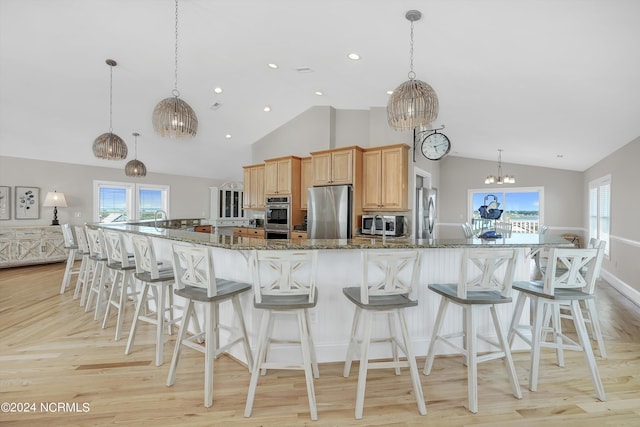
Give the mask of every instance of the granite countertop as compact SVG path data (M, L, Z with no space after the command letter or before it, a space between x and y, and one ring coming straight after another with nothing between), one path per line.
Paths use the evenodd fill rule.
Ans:
M513 234L512 238L487 240L474 238L470 239L438 239L434 240L405 238L389 238L385 239L366 236L356 236L352 239L294 239L290 240L253 238L249 237L238 237L218 234L198 233L177 229L164 229L148 226L117 223L109 224L89 224L90 227L102 227L171 240L207 246L236 250L243 250L262 249L266 250L343 249L378 249L382 248L395 249L461 248L470 247L520 247L524 248L541 247L556 247L560 246L573 247L572 243L557 235Z

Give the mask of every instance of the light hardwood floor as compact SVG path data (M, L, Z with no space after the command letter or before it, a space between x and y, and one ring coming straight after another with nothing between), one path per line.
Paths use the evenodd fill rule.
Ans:
M0 413L0 425L179 425L192 426L257 425L274 426L297 425L335 426L358 425L414 425L569 426L640 425L640 309L605 284L599 283L598 299L609 359L597 361L609 401L600 403L595 396L582 354L566 351L566 367L557 367L551 350L543 352L538 392L527 390L529 356L527 352L515 353L514 358L523 393L523 400L513 398L501 361L486 362L479 367L479 414L471 414L465 407L467 396L466 370L459 357L437 357L431 376L421 376L428 414L424 417L418 414L407 370L395 377L392 370L377 370L370 372L367 384L363 421L353 419L357 379L357 362L349 378L342 378L342 364L321 364L320 378L315 381L319 421L310 421L303 373L296 371L271 371L259 381L252 418L244 418L243 413L250 376L248 370L230 357L223 356L215 363L214 404L210 409L203 406L203 355L185 348L174 387L165 386L174 337L167 338L164 366L154 366L154 326L140 325L133 354L124 356L126 337L117 342L113 341L113 325L104 330L72 298L72 290L59 294L64 264L54 264L0 270L0 402L9 402L15 408L26 403L36 403L36 411L29 413ZM48 413L41 411L41 401L57 411ZM56 409L57 402L71 405L68 411Z

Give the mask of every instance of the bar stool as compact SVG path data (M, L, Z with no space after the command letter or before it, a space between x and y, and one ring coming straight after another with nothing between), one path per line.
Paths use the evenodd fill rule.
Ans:
M259 335L257 352L254 361L244 414L245 418L251 416L256 389L260 373L266 374L266 369L289 369L304 370L311 418L317 421L317 410L313 379L319 377L317 361L312 337L308 310L316 306L318 298L316 286L317 258L317 251L253 251L250 261L254 291L254 308L264 310ZM302 363L294 364L287 362L268 361L268 351L271 343L281 341L273 338L274 317L278 315L296 315L302 355Z
M103 230L103 234L108 257L107 268L112 271L113 275L112 284L107 302L102 327L104 330L107 326L112 306L117 310L115 337L115 341L119 340L121 336L123 320L125 315L126 305L132 302L135 307L137 296L134 274L136 268L133 258L129 256L124 233L111 230Z
M209 248L184 246L173 244L173 264L175 284L175 294L186 299L186 305L175 346L167 380L167 386L172 386L175 381L176 371L183 345L205 353L205 371L204 404L206 408L212 406L213 398L214 358L237 343L242 342L249 367L253 364L253 360L244 321L239 296L251 289L251 285L244 283L219 278L215 276L214 264ZM232 303L235 316L239 326L235 328L220 324L218 316L219 304L229 299ZM195 303L204 305L205 311L205 333L196 330L196 335L187 338L186 333L190 320L196 322L194 307ZM220 346L218 333L221 328L232 332L228 342L225 346ZM200 344L204 334L204 345Z
M104 303L108 297L107 289L111 284L111 275L110 271L107 267L108 260L104 240L99 229L93 229L85 226L90 252L90 258L94 265L91 281L85 307L85 312L91 311L92 305L95 298L94 320L98 320L101 314Z
M166 326L170 335L172 334L172 326L182 318L174 318L173 290L174 276L173 268L170 263L158 262L152 242L148 237L134 234L131 238L134 250L136 271L135 278L141 281L144 285L139 299L136 308L125 351L126 355L130 354L135 338L139 321L145 322L156 325L156 349L155 363L158 367L163 364L163 354L164 342L163 331ZM143 305L148 309L149 293L151 289L155 303L155 318L141 313ZM160 264L164 267L159 268Z
M360 286L343 288L343 293L355 306L355 311L343 375L346 379L349 375L352 361L358 345L360 346L360 363L356 398L355 419L362 419L363 413L366 379L368 369L395 368L395 373L399 376L401 367L409 367L411 379L419 413L424 416L427 412L418 370L408 330L404 309L418 305L415 295L417 277L419 270L419 253L415 251L396 251L388 252L374 250L361 252L362 280ZM368 357L371 342L391 342L393 361L369 362ZM384 315L387 319L390 337L372 340L373 315ZM398 347L407 356L406 362L398 359ZM399 322L402 339L396 336L395 319ZM357 336L360 323L364 325L361 339Z
M63 294L70 283L71 277L73 275L79 275L81 268L75 268L75 261L79 251L79 249L74 238L72 230L69 224L67 223L61 225L64 242L64 248L69 251L64 274L60 290L60 294Z
M513 288L519 292L508 335L509 343L513 342L516 334L531 346L531 359L529 385L531 391L537 391L541 347L556 349L557 364L562 367L564 363L563 350L578 350L583 352L597 396L601 401L605 401L606 397L586 328L579 301L594 299L594 290L602 259L598 259L598 249L592 248L583 249L575 248L552 248L549 253L549 263L543 282L518 281L513 283ZM578 342L563 334L559 314L560 305L568 306L578 337ZM534 304L533 325L522 325L518 323L528 297ZM551 328L543 323L543 316L548 309L551 314ZM545 339L547 332L551 332L553 340L549 341ZM530 330L530 335L525 333Z
M467 239L472 238L474 237L473 232L471 225L467 222L460 224L461 227L463 231L464 237Z
M504 358L507 372L515 397L521 400L522 396L509 346L496 309L496 305L512 303L511 288L515 271L516 249L488 249L468 248L463 251L458 282L457 284L429 284L428 288L442 297L440 302L424 368L424 375L430 375L435 357L435 347L437 342L442 342L455 349L466 358L468 381L468 410L474 413L478 413L477 364L491 360ZM441 330L449 303L453 303L463 308L463 332L442 335ZM478 337L477 325L479 309L490 309L498 342L485 337ZM500 350L479 356L477 342L479 338ZM464 337L461 346L450 339Z
M73 298L77 300L80 296L80 305L84 307L87 289L89 285L89 280L93 272L93 260L90 259L90 251L85 230L83 226L74 226L75 235L79 253L81 254L81 263L77 279Z

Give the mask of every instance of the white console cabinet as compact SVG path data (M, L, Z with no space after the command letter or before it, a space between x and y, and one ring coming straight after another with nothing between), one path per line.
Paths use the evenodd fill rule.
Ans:
M243 200L243 183L226 183L217 187L210 187L211 203L211 216L210 221L212 226L219 227L226 227L243 226L248 225L248 219L244 217Z
M64 239L60 226L26 226L22 227L0 227L0 268L34 264L57 262L66 261L68 254L64 247Z

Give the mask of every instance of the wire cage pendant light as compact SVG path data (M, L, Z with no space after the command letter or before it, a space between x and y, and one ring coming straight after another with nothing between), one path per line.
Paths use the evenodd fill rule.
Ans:
M421 19L422 15L420 11L414 10L410 10L405 14L405 18L411 22L410 42L410 70L408 74L409 80L404 82L395 89L389 99L387 106L387 117L389 126L397 130L411 130L421 126L428 125L437 119L439 108L439 103L437 95L435 91L430 85L423 81L415 79L416 75L413 69L413 36L414 22Z
M499 154L498 171L497 176L492 175L488 175L485 179L485 184L515 184L515 178L511 175L503 175L502 169L501 158L502 149L498 149Z
M180 94L178 90L178 0L175 0L175 57L174 88L172 92L172 96L161 100L156 106L153 112L152 121L155 132L164 137L176 138L193 137L196 135L198 127L198 120L195 112L189 104L180 98Z
M112 127L112 85L113 69L117 64L113 59L108 59L105 61L110 68L110 78L109 119L109 131L100 135L94 140L92 148L95 157L110 160L122 160L126 158L128 153L127 146L123 139L113 132Z
M143 162L137 160L137 137L141 134L137 133L133 133L135 141L134 150L134 159L128 162L125 167L125 172L126 176L133 177L142 177L146 176L147 172L146 167Z

